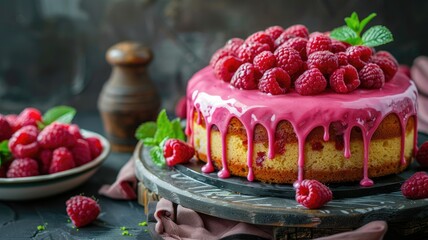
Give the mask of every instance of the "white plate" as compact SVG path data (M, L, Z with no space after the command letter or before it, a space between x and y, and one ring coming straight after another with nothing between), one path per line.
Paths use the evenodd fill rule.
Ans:
M100 167L110 153L110 143L102 136L93 132L85 130L81 130L83 135L86 137L96 137L100 139L103 146L103 151L97 158L88 163L78 167L58 173L22 178L0 178L0 200L28 200L51 196L61 193L76 187L88 180Z

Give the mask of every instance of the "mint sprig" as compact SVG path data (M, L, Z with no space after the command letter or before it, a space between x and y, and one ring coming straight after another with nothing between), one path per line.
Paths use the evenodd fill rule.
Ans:
M380 25L373 26L363 33L363 31L367 24L376 16L376 12L371 14L362 20L360 21L357 13L353 12L350 17L346 17L345 20L346 25L334 29L329 36L340 41L348 43L352 45L362 45L370 47L373 47L385 44L393 41L393 36L389 29L384 26Z
M0 142L0 167L4 164L11 160L12 160L12 154L9 149L8 144L9 141L7 140L2 140L4 141Z
M171 138L179 139L185 142L185 135L180 123L180 118L173 119L171 122L168 117L165 108L159 114L157 118L156 122L151 121L143 123L138 127L135 133L135 137L139 140L141 140L145 146L151 147L150 151L150 155L154 163L162 167L165 166L165 159L163 156L163 146L165 141Z
M38 122L38 128L41 129L45 128L45 127L54 122L69 123L71 123L76 113L76 109L72 107L68 106L57 106L48 110L43 114L42 118L43 122Z

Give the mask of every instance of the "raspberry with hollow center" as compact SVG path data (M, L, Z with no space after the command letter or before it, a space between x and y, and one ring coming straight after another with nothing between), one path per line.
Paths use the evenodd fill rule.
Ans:
M296 37L297 36L284 32L275 40L275 45L277 48L283 44L287 41L291 39Z
M163 154L165 158L166 162L167 165L171 167L177 164L189 162L188 161L194 156L195 152L194 148L182 141L177 139L168 139L165 143L163 150Z
M226 56L222 58L216 63L214 70L214 72L217 78L222 80L229 83L233 75L242 63L242 61L237 58L233 56Z
M398 64L397 64L392 60L389 58L375 55L374 57L373 55L370 61L371 62L377 64L382 70L384 74L386 83L387 82L390 81L395 75L398 70Z
M233 76L230 83L233 86L239 89L243 89L247 90L256 89L257 87L257 82L255 76L255 67L250 63L243 63L237 70Z
M327 203L332 200L333 195L330 189L325 185L316 180L305 179L297 186L296 191L296 195L295 197L297 202L307 208L312 209L316 209L321 207Z
M329 79L330 86L335 92L340 93L348 93L354 90L360 85L360 81L359 79L357 70L351 65L344 65L346 66L341 66L340 68L333 72Z
M385 82L385 78L382 69L377 65L373 63L367 63L359 72L359 77L361 82L361 86L362 88L371 89L377 89L382 88Z
M73 197L66 201L66 211L72 222L76 227L82 227L87 225L91 223L96 220L100 212L100 207L98 203L93 199L82 195L78 195Z
M17 178L35 176L39 175L39 169L37 161L31 158L16 158L18 159L13 160L8 169L6 174L8 178Z
M261 73L263 74L265 71L271 68L275 67L276 63L276 59L273 53L269 51L263 51L254 58L253 63L254 67Z
M291 81L290 77L284 69L277 67L268 70L265 72L259 81L258 88L261 92L269 93L273 95L276 95L285 93L289 90L291 85Z
M274 55L276 57L277 67L280 67L286 71L290 76L294 74L300 70L302 66L303 62L298 51L288 47L280 47L275 50Z
M309 35L309 32L305 25L297 24L289 27L284 30L284 33L286 33L290 35L295 35L293 36L305 38L307 39Z
M372 53L372 51L369 47L363 46L352 46L348 48L347 47L346 53L348 57L348 60L349 64L353 65L357 70L359 70L365 66L369 61L371 57Z
M415 159L416 157L417 162L423 167L428 167L428 141L425 141L418 150Z
M70 151L65 147L59 147L53 151L52 156L51 164L49 168L49 173L51 174L59 172L68 170L74 168L76 165L74 161L73 157Z
M276 40L284 31L284 29L280 26L272 26L265 29L265 33L269 35L273 40Z
M298 37L294 37L296 38L292 38L282 44L281 46L292 48L299 52L300 56L302 60L306 60L307 59L306 48L307 42L308 40L304 38Z
M334 54L328 51L317 51L308 56L307 64L309 69L316 68L317 68L324 74L329 75L335 71L338 67L339 66L337 56Z
M23 127L17 131L13 134L9 141L8 146L15 158L31 158L37 156L39 149L39 145L37 141L38 131L37 127L32 125L28 125Z
M326 89L327 83L326 79L320 71L319 69L315 68L306 71L296 79L295 84L295 91L301 95L314 95L318 94L322 92Z
M256 43L265 44L269 45L271 51L274 49L275 45L274 46L274 41L271 36L266 33L262 31L258 31L260 32L256 32L249 36L245 41L245 42L252 43Z
M230 51L223 48L220 48L213 54L210 60L210 61L209 65L213 68L214 68L217 62L221 59L227 56L233 56L233 55Z
M238 50L238 57L244 62L252 62L255 56L264 51L270 51L271 49L270 45L256 42L243 42L245 43L241 45Z
M331 39L327 36L321 34L317 34L310 38L309 39L306 46L307 56L308 56L313 53L319 51L331 51L332 45Z
M404 196L409 199L419 199L428 198L428 174L423 171L419 171L421 172L417 172L404 182L401 187L401 191Z

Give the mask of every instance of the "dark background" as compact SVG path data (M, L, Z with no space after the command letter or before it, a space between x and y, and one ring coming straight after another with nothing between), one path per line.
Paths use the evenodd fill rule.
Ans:
M162 107L172 110L178 98L185 94L186 81L199 69L207 64L213 52L224 44L227 39L234 37L244 38L249 34L273 25L287 26L298 23L304 24L312 31L327 31L344 24L344 18L356 10L362 18L375 11L378 15L369 26L376 24L387 25L394 34L395 42L379 47L393 53L401 63L411 65L414 58L420 55L428 55L428 1L404 0L301 0L283 1L279 0L261 1L256 0L246 1L220 0L212 1L196 0L5 0L0 0L0 113L20 112L25 106L33 106L45 110L55 105L66 104L76 107L80 112L97 112L97 99L103 85L110 75L111 67L105 60L105 51L115 43L126 40L133 40L143 43L152 49L155 57L149 68L151 79L156 85L162 97Z

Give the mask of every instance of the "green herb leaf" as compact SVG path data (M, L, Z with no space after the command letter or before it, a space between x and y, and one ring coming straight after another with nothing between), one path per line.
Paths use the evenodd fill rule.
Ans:
M362 20L359 25L359 29L357 30L357 34L360 35L362 31L368 23L369 22L375 17L378 15L375 13L373 13L371 14Z
M155 146L159 144L159 142L154 139L156 138L148 137L150 138L146 138L142 139L143 144L146 146Z
M159 166L162 167L166 166L165 165L165 159L163 155L163 149L159 146L155 146L150 149L150 156L154 163Z
M12 158L12 154L8 146L8 140L2 140L4 141L0 142L0 167L5 163L11 160Z
M68 106L58 106L52 108L45 112L43 116L43 127L44 127L54 122L69 123L71 123L77 111L73 108Z
M348 44L355 45L361 43L362 40L361 39L357 34L357 33L347 26L343 26L333 30L330 34L330 37L340 41L350 43Z
M152 138L154 137L157 130L157 125L155 122L151 121L150 122L146 122L140 125L137 129L135 135L136 139L141 140L145 139L146 138Z
M156 122L157 126L157 130L154 137L156 141L160 143L162 141L166 138L170 138L173 137L174 132L173 129L171 122L169 120L165 109L163 109L159 114Z
M393 41L393 37L391 32L385 27L380 25L378 25L370 28L362 35L363 45L371 47L373 47L385 44Z
M178 117L171 122L173 131L174 132L173 137L174 138L179 139L183 141L185 141L185 135L182 129L180 120Z
M356 12L353 12L351 15L351 17L347 17L344 19L348 27L353 30L356 31L359 29L360 22L358 16Z

